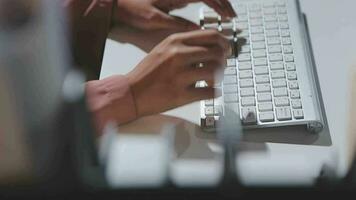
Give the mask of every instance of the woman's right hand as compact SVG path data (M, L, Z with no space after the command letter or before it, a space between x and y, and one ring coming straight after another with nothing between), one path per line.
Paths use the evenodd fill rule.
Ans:
M222 74L226 59L232 52L230 41L218 32L214 30L199 30L190 32L173 34L164 40L154 48L142 62L132 71L126 75L129 81L134 98L138 117L164 112L170 109L189 103L200 100L214 98L215 94L215 89L211 86L214 82L217 74ZM195 88L196 82L202 80L208 82L209 86L205 88ZM199 63L203 63L204 67L198 67Z

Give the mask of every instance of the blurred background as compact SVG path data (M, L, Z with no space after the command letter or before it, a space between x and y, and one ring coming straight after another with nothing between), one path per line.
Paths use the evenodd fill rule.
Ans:
M158 115L145 117L123 126L108 125L101 137L97 137L85 99L85 73L73 64L69 48L67 12L62 8L63 0L0 0L0 197L25 197L46 193L46 197L52 198L58 195L72 195L73 193L130 197L135 194L144 194L140 198L149 198L162 196L185 197L189 194L204 195L214 194L217 198L240 194L260 188L276 188L275 192L283 191L287 188L288 192L313 191L352 191L356 186L356 166L355 162L356 130L355 124L356 106L356 25L355 0L300 0L301 9L307 18L309 31L328 127L321 133L313 135L301 128L269 129L258 131L246 131L231 143L227 142L224 134L207 134L200 129L200 103L189 104ZM125 30L114 30L106 45L100 79L117 74L127 74L148 54L139 46L146 36L138 34L133 43L114 40L115 33L125 34ZM204 4L196 3L172 13L199 23L199 10ZM241 126L235 128L242 132Z

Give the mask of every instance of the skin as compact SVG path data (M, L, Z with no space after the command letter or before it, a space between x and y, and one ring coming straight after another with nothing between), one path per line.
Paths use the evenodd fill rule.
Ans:
M170 36L153 49L141 63L132 71L127 76L129 80L135 101L138 116L145 116L158 113L189 103L199 100L212 98L215 97L215 89L210 87L215 80L217 74L222 74L224 64L227 57L231 53L230 42L222 35L216 31L212 30L197 30L197 31L175 34ZM203 88L195 88L195 83L201 80L206 80L210 86ZM197 63L204 63L204 67L199 68Z
M114 24L124 25L131 28L137 32L143 32L150 36L147 40L154 39L157 44L153 45L148 54L130 73L126 75L129 79L137 110L138 117L160 113L185 104L200 100L214 98L216 95L216 90L211 87L218 76L217 74L221 76L226 59L231 53L231 49L230 42L221 34L214 30L202 31L198 25L185 19L175 16L169 14L170 11L187 6L190 3L203 2L212 8L224 18L231 18L237 16L228 0L117 0L113 18ZM205 80L210 85L206 88L195 88L195 83L201 80ZM201 68L196 67L199 63L203 63L205 67Z
M228 0L117 0L116 2L117 6L115 8L114 13L114 21L123 23L142 30L159 30L157 29L173 30L178 32L183 31L187 31L199 29L199 26L192 22L183 18L175 16L169 14L170 11L180 8L184 7L191 3L202 2L214 9L218 13L225 18L232 18L237 16Z
M217 77L222 77L223 71L227 57L232 53L231 43L226 37L215 30L200 30L199 26L190 21L170 14L172 10L184 7L191 3L202 2L211 7L224 18L231 18L236 16L228 0L115 0L111 31L115 36L115 29L118 27L124 27L129 29L128 34L131 38L130 43L136 40L133 33L143 33L143 37L145 41L152 41L145 44L148 54L132 71L125 75L129 83L136 108L137 118L159 113L199 100L214 98L216 95L216 90L212 87ZM195 88L196 81L205 80L209 85L204 88ZM103 5L108 2L114 0L92 0L92 6ZM196 67L202 63L204 67ZM119 31L117 35L122 36Z

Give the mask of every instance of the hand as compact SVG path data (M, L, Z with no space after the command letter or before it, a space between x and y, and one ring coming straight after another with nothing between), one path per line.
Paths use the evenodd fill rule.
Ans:
M213 98L215 95L215 90L211 85L215 82L216 73L222 72L226 61L227 56L231 54L231 48L229 40L215 30L199 30L190 32L173 34L167 38L153 49L143 61L132 71L127 75L135 101L138 117L159 113L189 103L199 100ZM208 82L211 87L201 88L195 88L195 83L200 80L204 80ZM197 67L199 63L203 63L205 67Z
M116 21L117 22L125 24L141 30L149 30L166 29L173 30L176 32L190 31L191 30L199 29L199 26L194 23L182 18L175 16L170 15L169 12L175 9L181 8L186 6L187 4L197 2L203 2L212 8L224 18L231 18L237 16L228 0L117 0L117 6L114 12L114 25Z

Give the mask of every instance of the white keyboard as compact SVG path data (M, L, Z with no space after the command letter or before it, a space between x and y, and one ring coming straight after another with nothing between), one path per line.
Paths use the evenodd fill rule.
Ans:
M305 50L306 39L301 35L300 15L297 2L293 0L241 0L233 6L239 16L231 21L222 21L220 16L212 10L204 7L201 11L201 23L202 29L216 29L232 39L235 44L236 55L227 60L223 83L218 83L214 86L223 90L222 98L201 101L201 121L202 127L208 130L214 130L227 108L240 116L245 128L257 128L296 125L308 125L309 129L316 132L320 131L323 125L317 92L315 85L311 63L308 63L308 54ZM242 38L246 38L246 44L239 49L237 44Z

